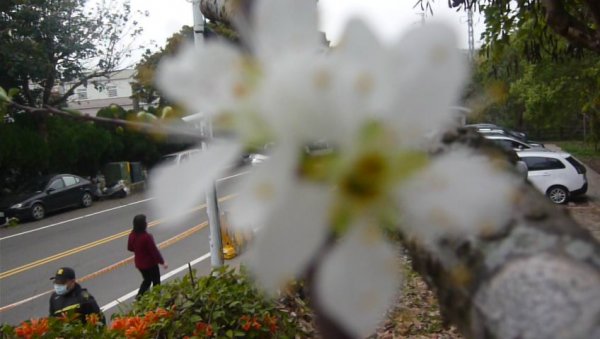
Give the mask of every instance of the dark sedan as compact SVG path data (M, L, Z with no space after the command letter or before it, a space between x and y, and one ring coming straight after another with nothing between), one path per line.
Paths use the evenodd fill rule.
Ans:
M15 217L20 220L27 219L39 220L45 217L47 212L55 211L70 207L79 206L87 207L91 205L93 201L92 196L94 186L90 181L75 175L69 174L61 174L59 175L51 175L34 178L19 188L15 194L4 198L0 202L0 225L5 223L7 219Z

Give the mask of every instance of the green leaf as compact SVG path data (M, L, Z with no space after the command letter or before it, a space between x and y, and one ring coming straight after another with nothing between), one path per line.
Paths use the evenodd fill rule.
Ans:
M10 88L8 92L8 97L11 99L15 97L20 91L20 89L18 88Z
M11 102L11 100L4 89L5 88L0 87L0 101L9 102Z

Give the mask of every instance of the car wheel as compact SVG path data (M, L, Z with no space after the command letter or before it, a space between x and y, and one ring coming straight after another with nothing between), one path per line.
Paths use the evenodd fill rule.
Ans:
M45 210L44 206L38 203L37 203L33 205L31 211L32 218L35 220L40 220L44 218L45 216Z
M87 207L91 206L93 202L93 198L91 194L89 192L85 192L83 195L82 200L82 205L83 207Z
M568 198L568 191L565 187L559 186L553 186L548 189L548 190L546 194L551 201L556 204L565 204Z

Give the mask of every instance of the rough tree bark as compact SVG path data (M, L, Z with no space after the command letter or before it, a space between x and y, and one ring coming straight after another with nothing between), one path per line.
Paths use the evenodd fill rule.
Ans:
M463 335L469 338L600 338L600 244L584 229L573 221L565 211L551 204L529 185L523 184L520 196L516 197L511 222L500 232L476 238L446 239L435 250L414 242L405 242L412 259L414 267L437 292L443 316L459 328ZM241 0L201 0L201 10L207 18L227 23L246 6L239 6ZM345 338L349 335L323 312L316 299L313 304L320 333L327 338ZM463 143L479 149L485 142L480 136L463 131L447 134L446 143ZM314 261L307 275L308 286L313 286L312 275L318 262Z
M206 18L212 21L218 21L225 24L230 25L233 23L236 17L251 8L253 0L200 0L200 7L201 11Z
M567 212L552 204L528 184L523 184L520 196L516 197L511 222L500 232L473 239L446 239L439 244L440 250L432 251L420 244L406 243L412 258L414 267L437 292L442 313L446 319L455 324L466 337L475 338L600 338L600 244L589 232L574 222ZM480 148L486 142L481 136L464 131L447 134L446 143L462 143L474 148Z

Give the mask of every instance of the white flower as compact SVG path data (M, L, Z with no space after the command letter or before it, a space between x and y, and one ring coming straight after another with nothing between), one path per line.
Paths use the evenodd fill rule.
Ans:
M331 202L331 191L324 187L315 185L306 184L302 185L293 185L271 213L265 225L257 235L256 242L249 253L249 260L250 266L257 280L265 290L272 293L282 287L304 269L319 248L324 242L328 234L329 210Z
M192 49L164 64L159 72L161 89L190 109L236 120L233 125L243 142L268 136L275 142L270 160L254 168L237 188L238 198L232 202L230 213L232 226L244 230L259 228L255 243L249 254L250 265L260 285L272 292L303 272L314 259L319 261L316 284L320 303L328 314L355 336L365 336L373 331L399 289L400 272L393 247L382 237L381 224L390 221L390 215L402 215L401 231L427 244L434 244L442 236L470 237L501 229L510 214L513 178L494 169L487 158L460 151L435 159L428 168L424 153L415 150L425 133L442 128L453 119L451 109L464 81L466 68L453 36L445 26L434 25L412 30L392 46L382 45L362 22L350 22L340 47L321 54L315 2L294 0L259 0L256 4L253 30L243 33L254 55L246 56L223 42L214 42ZM222 169L231 163L240 150L240 145L231 143L220 146L211 146L206 154L181 167L159 170L153 189L161 212L181 213L194 204ZM333 146L327 155L308 155L304 146L323 141ZM337 241L324 257L315 258L327 238L335 235ZM392 205L400 201L400 211Z
M192 113L203 113L209 115L213 115L222 111L237 108L240 104L241 99L250 92L246 80L246 58L227 42L221 41L207 43L199 47L189 46L182 48L182 52L173 57L165 58L161 63L157 71L156 80L159 87L168 97L184 105Z
M233 227L245 232L263 226L266 222L266 220L277 207L279 202L285 200L289 189L296 183L298 179L295 175L295 169L298 164L298 159L297 150L287 147L285 143L284 145L278 145L270 154L270 159L266 162L254 167L250 174L244 177L238 187L238 197L231 203L230 212L230 221ZM293 205L288 207L295 208Z
M235 157L241 150L239 143L229 142L212 144L207 151L190 156L189 160L176 165L168 164L160 166L153 171L150 182L150 196L155 197L153 204L159 216L166 217L181 218L184 213L201 201L205 190L210 187L223 171L227 167L234 163Z
M435 249L437 240L444 236L457 236L463 238L474 238L479 235L492 234L506 225L510 217L516 194L517 177L500 168L496 168L488 157L474 154L467 150L459 149L433 160L431 165L399 188L398 194L404 218L401 224L401 229L415 239Z
M399 251L383 238L376 225L357 224L350 231L324 260L317 273L317 292L318 298L325 309L338 323L342 324L354 335L358 338L366 337L374 331L390 306L394 305L397 300L395 297L399 294L401 279L401 266L398 259Z

